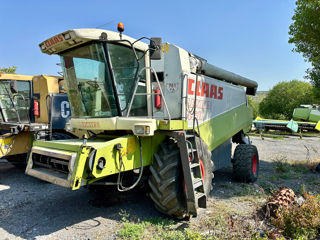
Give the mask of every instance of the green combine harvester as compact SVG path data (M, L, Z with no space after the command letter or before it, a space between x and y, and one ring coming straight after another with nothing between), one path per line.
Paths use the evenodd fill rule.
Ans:
M250 130L252 123L252 111L247 102L246 94L254 95L257 88L256 82L209 64L206 60L172 44L167 43L163 44L161 38L150 38L143 37L137 40L122 34L124 25L118 24L119 33L97 29L76 29L63 32L41 43L39 48L46 54L59 54L63 68L72 114L67 131L85 131L82 139L57 140L51 141L38 140L34 142L29 158L26 173L37 178L74 190L84 186L115 185L120 192L132 189L142 181L147 181L150 188L150 196L158 210L167 215L179 219L197 215L197 209L206 207L207 198L212 187L213 171L233 165L235 179L247 182L255 182L259 173L259 158L257 149L244 134ZM232 141L238 144L232 158L231 147ZM149 40L149 44L140 40Z
M257 117L253 122L257 130L261 132L271 130L288 130L296 132L301 131L320 131L320 107L317 105L301 105L299 108L295 108L293 112L293 119L289 121L283 120L264 119Z

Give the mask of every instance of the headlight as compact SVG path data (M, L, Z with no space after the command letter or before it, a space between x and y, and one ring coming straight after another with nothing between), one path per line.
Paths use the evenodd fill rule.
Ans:
M151 127L147 125L135 125L134 128L134 134L137 135L151 135ZM152 134L153 136L153 131Z
M145 126L137 125L135 127L135 134L140 135L144 135L145 133Z

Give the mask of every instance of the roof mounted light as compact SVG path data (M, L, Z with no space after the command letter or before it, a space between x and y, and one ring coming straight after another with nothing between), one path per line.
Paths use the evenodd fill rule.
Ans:
M70 33L65 33L67 34L63 34L65 40L67 40L71 38L71 37Z
M43 44L39 47L41 47L41 50L45 50L46 48L45 44Z
M119 32L120 39L122 39L122 33L124 30L124 24L120 22L119 22L117 26L117 29Z

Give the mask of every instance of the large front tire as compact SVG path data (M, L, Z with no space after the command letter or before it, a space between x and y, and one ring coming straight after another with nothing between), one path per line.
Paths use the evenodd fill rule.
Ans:
M244 182L254 182L257 180L259 173L259 164L260 166L258 152L256 146L252 145L245 144L241 144L236 147L234 154L233 161L233 173L236 180Z
M154 161L150 168L151 175L148 182L151 189L150 197L154 202L156 208L161 212L175 218L182 219L188 216L186 206L183 175L181 164L180 151L176 142L172 139L169 139L160 145L160 150L154 154ZM197 139L197 146L199 155L200 165L203 177L205 195L208 196L211 190L213 174L212 172L213 168L213 163L211 160L211 152L209 151L207 146L202 140ZM201 140L202 145L202 150L199 148Z
M181 166L180 155L180 151L176 142L172 139L168 139L160 145L159 151L156 153L154 153L154 161L150 168L151 175L148 182L151 189L150 197L154 202L156 208L161 212L172 217L180 219L184 218L187 215L185 198L183 190L183 175Z
M214 167L214 163L211 159L212 153L209 151L208 146L201 138L197 137L196 136L196 141L197 145L200 167L202 174L204 186L204 191L207 197L208 197L210 192L212 189L212 180L214 176L213 171Z

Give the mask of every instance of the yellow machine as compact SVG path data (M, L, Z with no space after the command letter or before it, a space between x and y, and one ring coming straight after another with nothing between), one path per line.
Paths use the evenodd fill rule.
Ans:
M12 74L0 74L0 158L4 158L13 163L20 162L26 162L26 155L31 147L32 142L35 137L39 139L61 139L70 138L70 135L64 129L66 121L68 121L71 114L67 95L65 91L64 81L62 77L43 75L35 76L31 76Z

